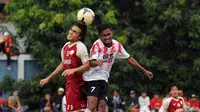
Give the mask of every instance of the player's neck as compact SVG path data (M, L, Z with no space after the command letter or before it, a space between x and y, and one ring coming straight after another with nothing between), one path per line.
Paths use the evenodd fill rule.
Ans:
M172 98L177 99L178 99L178 96Z
M76 43L77 42L79 41L69 41L69 45L72 45Z
M108 46L108 48L112 46L112 43L106 44L107 43L103 43L107 48Z

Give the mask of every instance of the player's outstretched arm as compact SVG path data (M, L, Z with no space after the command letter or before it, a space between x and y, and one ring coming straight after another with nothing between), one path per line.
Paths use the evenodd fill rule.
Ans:
M62 71L63 71L63 62L61 62L54 71L55 72L53 72L47 77L46 78L41 80L40 83L41 86L46 85L44 84L48 83L49 80Z
M128 61L131 65L145 73L150 79L153 77L153 74L149 71L142 67L134 58L130 57L129 59L128 57Z
M76 72L82 72L88 70L90 68L90 64L89 61L87 61L81 66L76 68L70 69L65 70L62 74L62 76L71 75L69 74L74 74Z

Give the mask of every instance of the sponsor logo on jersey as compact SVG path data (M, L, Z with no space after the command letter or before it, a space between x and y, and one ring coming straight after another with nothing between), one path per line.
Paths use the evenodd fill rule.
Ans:
M71 64L71 59L66 59L68 60L64 60L63 63L64 64Z

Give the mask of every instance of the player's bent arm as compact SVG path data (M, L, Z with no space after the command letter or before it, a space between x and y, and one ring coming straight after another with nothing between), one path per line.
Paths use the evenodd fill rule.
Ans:
M140 65L133 57L130 57L127 59L130 64L143 72L144 72L148 71Z
M18 107L22 108L21 107L21 104L18 96L17 101Z
M90 65L91 67L95 67L98 66L98 63L96 59L92 59L94 60L90 60Z
M9 97L8 100L8 107L12 108L13 110L18 109L14 107L11 103L11 97Z
M159 112L166 112L167 108L168 109L171 99L171 98L164 100L162 105L160 109L159 108Z
M54 71L55 72L53 72L47 77L49 80L62 71L63 71L63 62L61 62Z
M182 97L183 102L183 106L184 112L189 112L189 110L190 106L185 102L183 98Z
M90 64L89 61L86 61L82 66L75 68L75 71L78 72L82 72L88 70L90 68Z

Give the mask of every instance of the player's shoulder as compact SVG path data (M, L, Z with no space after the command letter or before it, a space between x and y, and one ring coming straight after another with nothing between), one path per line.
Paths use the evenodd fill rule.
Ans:
M172 100L174 98L170 97L166 99L165 98L164 103L168 103L169 104Z
M77 44L77 46L86 47L84 43L80 41L78 41Z
M101 42L100 38L99 40L98 38L93 44L93 45L98 44L102 43Z
M76 44L77 49L80 50L86 49L87 51L87 48L83 42L80 41L79 40Z
M184 101L184 98L182 97L178 97L178 99L180 99Z
M120 42L114 39L112 39L112 42L115 43L120 43Z

